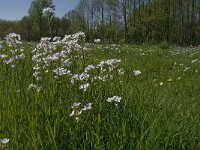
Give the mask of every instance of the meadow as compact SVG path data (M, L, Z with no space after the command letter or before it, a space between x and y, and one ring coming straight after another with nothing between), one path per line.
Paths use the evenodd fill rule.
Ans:
M149 149L151 150L156 149L200 149L200 117L199 113L200 107L200 47L189 47L185 48L176 46L171 46L166 49L162 48L157 45L151 45L145 44L141 45L115 44L106 45L100 44L89 44L84 42L84 33L80 32L70 36L66 36L62 39L55 37L53 41L48 38L44 38L38 43L32 43L22 42L19 35L12 33L0 42L0 139L7 138L11 140L6 144L5 149L12 150L47 150L100 149L107 149L111 150L120 149L138 149L142 150Z

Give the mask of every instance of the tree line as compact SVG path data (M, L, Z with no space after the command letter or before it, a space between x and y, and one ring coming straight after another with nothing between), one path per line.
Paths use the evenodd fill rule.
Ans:
M28 41L38 41L43 37L50 37L51 35L48 29L49 27L48 23L48 19L43 14L43 9L48 7L52 7L55 8L55 5L53 4L53 0L33 0L28 11L29 16L24 16L21 20L17 21L14 21L0 20L0 36L1 38L5 37L8 33L14 32L20 34L23 40ZM70 21L70 20L64 17L60 18L59 17L55 17L55 14L53 14L52 23L52 31L53 36L64 36L65 34L69 34L73 33L69 31Z
M52 23L52 32L53 36L63 36L66 34L71 34L80 31L86 32L86 41L91 42L98 38L104 43L145 43L143 42L154 43L166 42L170 44L189 45L198 45L200 42L200 0L81 0L77 6L77 7L67 13L61 18L53 16ZM10 21L0 20L0 36L4 36L11 32L16 32L22 35L22 39L30 41L33 40L38 40L42 37L50 35L48 28L48 21L42 14L43 8L51 6L51 7L55 8L52 0L33 0L29 9L29 15L24 17L19 21Z

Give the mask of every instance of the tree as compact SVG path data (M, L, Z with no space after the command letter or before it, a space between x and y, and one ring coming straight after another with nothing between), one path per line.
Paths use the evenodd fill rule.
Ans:
M43 21L43 10L44 8L53 6L53 1L51 0L33 0L29 9L29 14L30 16L33 20L34 21L36 22L39 29L39 31L40 39L43 35L43 28L45 25L45 23Z
M127 41L128 27L127 20L127 4L128 4L127 0L122 0L121 4L122 2L122 11L124 23L124 28L125 36L124 34L125 40L126 43Z
M45 8L43 10L43 15L46 19L47 18L48 25L49 31L51 38L53 38L52 28L53 24L53 22L55 7L53 6Z
M0 38L4 38L7 34L14 32L16 33L20 33L20 25L19 21L14 21L0 20Z
M26 40L30 41L32 37L31 33L33 33L34 21L33 23L30 17L31 16L24 16L20 22L21 26L21 36Z
M76 10L71 10L73 11L69 11L68 13L64 15L63 19L69 20L70 24L69 28L70 34L80 31L82 31L84 28L84 22L83 24L84 19L80 12Z

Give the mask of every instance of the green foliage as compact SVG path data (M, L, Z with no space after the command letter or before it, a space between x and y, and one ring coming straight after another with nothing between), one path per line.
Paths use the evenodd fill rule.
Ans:
M20 26L19 22L15 21L12 21L0 20L0 38L2 38L6 36L8 34L13 32L18 33L20 33Z
M166 50L170 48L169 44L165 41L161 43L157 46L162 50Z
M194 0L141 0L81 0L75 8L67 13L61 18L57 18L53 15L51 19L51 24L49 24L50 21L42 15L43 8L50 6L54 7L52 0L33 0L29 9L29 16L25 16L21 21L6 21L0 20L0 36L3 37L9 33L13 32L20 33L23 39L29 41L33 40L35 41L40 40L41 37L52 36L64 36L66 33L69 34L75 33L81 31L85 32L87 36L86 38L87 42L93 42L95 38L101 39L102 43L145 43L159 43L166 41L170 44L174 44L184 46L195 45L199 45L200 41L200 34L199 25L200 27L199 11L200 1Z
M69 11L67 15L64 16L64 18L70 20L70 24L69 29L70 33L67 34L72 34L80 31L84 31L84 27L85 21L82 15L79 11L73 10L71 11Z
M43 36L47 35L43 32L46 31L48 33L49 33L48 28L48 24L47 20L44 19L43 14L43 9L47 7L53 6L53 1L51 0L33 0L29 9L29 14L32 19L33 23L34 21L37 26L36 26L39 30L39 32L37 34L39 35L39 39ZM50 35L49 35L47 36L52 36Z

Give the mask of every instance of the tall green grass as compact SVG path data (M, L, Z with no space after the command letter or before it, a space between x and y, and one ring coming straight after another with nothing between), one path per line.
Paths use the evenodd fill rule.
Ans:
M11 141L7 144L6 149L13 150L33 150L50 149L54 150L75 149L157 149L200 149L200 117L199 113L200 107L200 49L172 47L166 50L162 50L156 46L149 46L145 45L141 46L129 45L109 46L96 45L90 46L83 59L77 59L73 69L76 72L82 72L85 66L92 64L98 64L100 61L113 58L117 58L122 60L118 67L125 69L125 74L121 77L116 71L112 80L103 82L95 81L86 92L79 90L76 85L70 84L67 77L54 78L52 72L43 76L42 91L40 92L28 89L29 84L34 83L31 55L32 46L27 44L25 48L26 59L20 62L14 69L0 61L0 138L8 137ZM90 102L93 103L93 109L81 114L79 123L74 118L69 116L72 110L71 106L75 102L81 102L83 105ZM122 100L117 109L112 103L108 103L105 99L115 95L121 96ZM141 74L135 77L132 70L141 70ZM195 59L199 60L194 63L190 62ZM192 67L185 71L186 67Z

